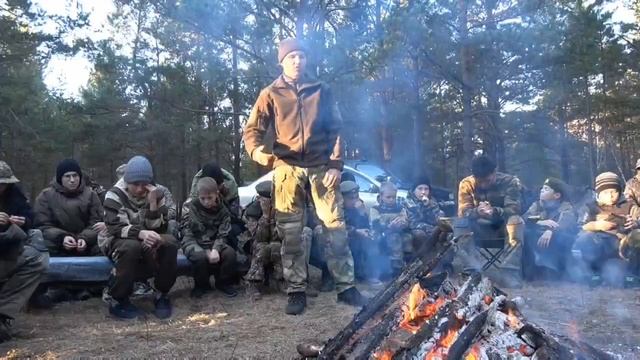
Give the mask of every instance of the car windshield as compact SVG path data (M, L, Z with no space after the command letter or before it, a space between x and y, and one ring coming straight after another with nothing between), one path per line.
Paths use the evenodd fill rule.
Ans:
M379 166L371 164L358 164L356 169L361 172L364 173L380 182L386 181L390 181L400 188L406 188L408 184L404 184L399 178L388 172Z

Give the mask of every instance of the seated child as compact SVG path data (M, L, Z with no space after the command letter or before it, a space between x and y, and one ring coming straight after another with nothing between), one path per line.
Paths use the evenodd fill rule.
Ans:
M620 179L616 173L606 172L597 176L595 180L596 200L587 204L582 210L578 221L582 228L572 248L573 256L580 268L586 272L586 277L590 277L591 285L597 285L602 281L601 274L604 265L608 260L625 258L632 261L627 264L633 267L637 267L637 246L640 235L637 210L632 203L621 196L622 190Z
M235 274L236 253L228 243L229 232L231 231L231 217L228 209L223 205L216 181L208 176L199 180L197 184L198 197L192 201L186 203L183 208L181 222L182 247L185 255L192 263L195 286L191 293L193 297L199 298L212 289L208 278L213 274L215 278L215 286L227 296L234 297L237 293L232 284Z
M371 209L371 225L376 242L380 244L385 244L389 251L390 268L392 275L396 275L400 273L404 267L407 259L410 259L413 255L413 239L409 230L409 226L407 211L397 199L397 188L393 183L385 182L380 185L380 192L378 198L378 204Z
M366 279L376 284L379 283L379 267L376 263L378 260L379 248L378 244L374 242L370 232L369 211L367 207L359 197L359 186L354 181L345 181L340 184L340 190L344 199L344 215L348 239L354 261L354 265L355 277L362 280Z
M573 206L567 199L568 193L567 185L559 179L548 178L541 189L538 201L534 202L524 215L526 222L522 263L523 276L527 280L533 280L544 276L548 269L552 271L551 277L559 278L563 272L572 246L576 231L576 216Z

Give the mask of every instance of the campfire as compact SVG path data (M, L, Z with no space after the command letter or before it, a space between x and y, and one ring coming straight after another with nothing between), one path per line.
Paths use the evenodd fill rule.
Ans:
M471 273L451 278L447 273L431 274L430 272L451 244L437 244L424 256L415 261L397 278L383 290L343 329L319 351L319 359L365 359L386 360L409 359L434 360L553 359L614 359L610 355L592 347L578 339L554 335L527 321L518 309L519 300L509 300L505 293L494 287L490 281L479 273Z

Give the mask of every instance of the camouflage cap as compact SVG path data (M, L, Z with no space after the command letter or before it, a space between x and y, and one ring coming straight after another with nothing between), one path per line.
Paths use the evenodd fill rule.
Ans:
M340 184L340 192L343 194L356 193L356 195L359 191L359 187L357 183L352 181L345 181Z
M12 170L10 166L5 162L4 161L0 161L0 184L7 184L18 183L19 181L14 175Z

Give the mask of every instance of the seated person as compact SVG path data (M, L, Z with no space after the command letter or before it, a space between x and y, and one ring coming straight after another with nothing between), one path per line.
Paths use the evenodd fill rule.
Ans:
M57 167L55 179L51 182L50 186L42 191L36 199L35 206L35 226L42 231L47 248L52 256L89 256L102 255L97 243L98 232L107 230L103 220L103 208L98 195L85 184L84 178L79 164L74 159L67 159L60 162Z
M248 283L249 289L254 299L259 298L262 291L263 285L268 285L268 280L270 277L278 281L283 280L283 272L280 251L281 253L282 240L278 234L275 222L275 215L271 197L272 185L272 181L266 181L258 184L256 188L258 194L255 202L249 204L245 212L244 217L247 224L247 229L253 241L251 255L251 266L249 271L244 278Z
M409 192L404 204L408 216L409 228L413 237L413 249L409 252L414 253L428 242L437 240L443 234L438 227L438 220L445 215L440 208L437 202L431 195L431 183L428 177L423 175L418 177L414 182L411 193Z
M458 216L468 220L468 226L477 239L493 239L506 237L508 246L516 247L522 242L524 235L524 223L520 215L521 211L521 185L519 179L514 176L497 172L495 163L485 155L474 157L471 166L472 175L465 178L460 182L458 192ZM520 269L519 263L516 268Z
M373 241L370 230L369 211L367 207L359 197L359 187L356 182L348 181L340 183L340 190L343 196L344 202L344 216L348 240L353 255L355 278L363 280L367 280L374 284L379 282L380 273L376 262L379 262L379 245Z
M177 237L178 228L177 217L177 206L173 196L169 188L160 184L155 183L155 187L162 193L164 200L165 207L163 209L164 213L164 217L168 222L168 232L172 234ZM121 179L124 175L126 164L121 164L116 170L116 175L118 179Z
M598 285L601 281L601 271L605 263L611 259L628 259L632 261L629 265L633 268L637 268L637 257L640 234L637 209L631 201L627 201L621 194L622 190L620 179L616 173L606 172L597 176L595 180L596 200L586 205L580 213L579 222L582 228L572 248L573 256L593 285Z
M195 175L192 181L191 189L189 199L195 199L197 196L197 182L200 178L207 177L213 178L218 185L219 191L225 204L233 216L239 217L241 211L238 192L238 185L233 175L228 171L221 168L216 162L211 162L204 165Z
M231 230L231 219L228 209L223 205L216 181L212 178L205 177L198 180L197 187L198 197L184 205L180 226L182 238L182 248L185 255L192 264L195 286L191 293L193 297L199 298L211 290L210 279L211 274L215 276L215 286L227 296L232 297L238 295L232 284L235 274L235 266L236 256L235 251L228 243L229 234Z
M13 335L13 321L18 318L19 311L23 308L38 286L48 267L48 255L45 247L41 244L31 244L30 240L39 238L33 236L29 238L26 231L30 222L31 210L25 196L17 185L19 181L14 175L7 163L0 161L0 343L10 340Z
M163 193L153 185L153 170L149 161L144 156L134 156L127 164L124 175L106 195L104 204L107 235L99 234L98 240L101 250L115 263L115 274L110 283L108 292L113 300L109 307L110 313L117 318L130 319L140 316L140 311L129 301L135 281L153 277L157 293L155 299L155 315L161 319L169 318L173 312L168 293L175 282L177 274L177 261L178 243L174 236L168 232L167 210Z
M547 178L540 191L539 200L533 203L523 217L526 221L525 238L522 262L523 277L527 280L531 280L544 277L550 270L552 278L558 279L564 272L566 261L569 257L576 231L576 215L573 207L568 198L568 186L559 179Z
M403 205L397 199L397 188L393 183L385 182L380 185L380 192L378 198L378 204L372 208L370 214L372 230L377 243L381 244L385 244L389 252L390 268L392 275L396 275L402 272L407 260L413 258L413 238L409 229L409 223L407 211Z

